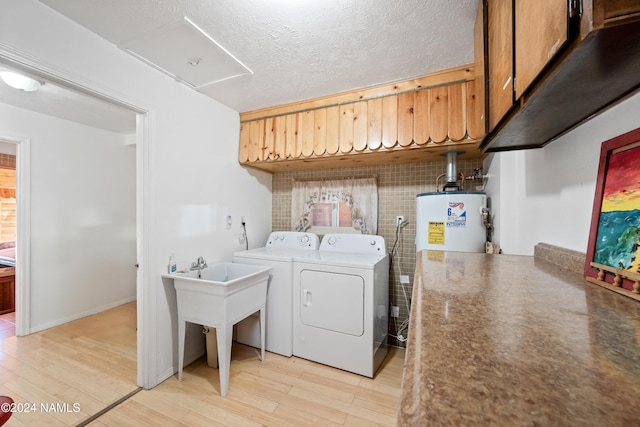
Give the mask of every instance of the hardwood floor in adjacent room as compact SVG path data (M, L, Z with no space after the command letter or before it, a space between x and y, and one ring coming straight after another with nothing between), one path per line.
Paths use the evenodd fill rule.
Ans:
M138 426L142 425L189 426L395 426L399 403L404 350L393 347L375 378L371 379L294 357L289 358L268 352L263 363L259 359L258 350L234 342L230 374L229 394L225 399L220 396L218 369L209 368L204 357L186 367L180 383L176 374L153 389L141 391L91 422L89 426ZM79 403L80 412L44 413L38 409L38 413L14 413L7 426L76 425L136 389L136 363L135 302L121 307L26 337L12 337L0 341L0 395L9 395L18 403Z
M16 409L23 409L20 413L14 412L6 426L56 426L75 425L137 388L136 381L136 303L133 302L113 309L24 337L11 337L0 340L0 395L10 396L16 403ZM74 412L73 403L78 403L79 412Z
M15 335L15 312L11 312L6 314L0 315L0 340L11 337Z

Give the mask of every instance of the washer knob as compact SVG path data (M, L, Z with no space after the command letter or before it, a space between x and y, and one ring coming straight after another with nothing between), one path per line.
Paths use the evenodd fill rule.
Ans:
M330 237L328 240L329 245L335 245L337 241L336 237Z
M374 246L378 243L374 240L372 240L370 243L371 246Z
M304 243L308 243L309 241L309 237L308 235L304 235L301 237L301 241Z

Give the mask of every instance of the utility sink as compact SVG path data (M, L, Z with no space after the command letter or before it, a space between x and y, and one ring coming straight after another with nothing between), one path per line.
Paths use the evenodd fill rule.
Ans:
M177 289L178 281L181 287L188 288L216 295L230 295L252 285L256 281L266 278L268 278L270 267L259 266L247 264L239 264L228 262L215 263L201 270L196 270L183 273L177 273L164 275L164 277L173 279Z
M222 262L200 270L185 273L163 274L164 278L173 279L177 298L179 349L179 358L178 377L181 382L184 359L185 335L185 323L190 322L216 328L217 351L220 372L221 396L227 396L228 387L233 325L260 310L261 344L261 360L264 360L264 337L266 296L270 267Z

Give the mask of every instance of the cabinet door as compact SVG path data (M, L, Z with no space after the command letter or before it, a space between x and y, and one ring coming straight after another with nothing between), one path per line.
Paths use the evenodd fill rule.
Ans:
M15 310L15 283L14 276L9 276L0 278L0 314L12 312Z
M485 73L486 55L486 5L484 0L479 0L474 27L474 60L475 80L468 82L468 133L471 139L482 139L487 132L486 109L485 97L486 91L486 77Z
M489 127L491 131L513 105L513 0L489 0L487 5L488 23L487 33L488 41L489 107Z
M515 0L515 99L518 99L568 39L568 13L566 0Z

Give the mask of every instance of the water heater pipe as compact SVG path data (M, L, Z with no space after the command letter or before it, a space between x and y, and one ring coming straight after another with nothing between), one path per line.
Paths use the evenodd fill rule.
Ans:
M462 172L458 174L459 180L457 188L459 190L464 190L464 181L469 179L473 179L473 177L465 177L465 176ZM436 179L435 184L435 188L436 188L438 192L440 187L439 185L440 179L446 176L446 174L440 174ZM443 191L447 191L444 189L443 187Z
M462 151L452 150L444 153L441 155L446 155L447 161L447 173L446 171L447 181L441 191L457 191L461 189L461 187L458 183L457 162L457 155L465 153Z
M457 156L458 152L454 151L450 151L446 153L447 161L447 170L446 174L447 178L447 183L457 183Z
M483 223L484 227L488 230L492 230L493 229L493 225L490 221L490 212L489 208L482 208L481 211Z

